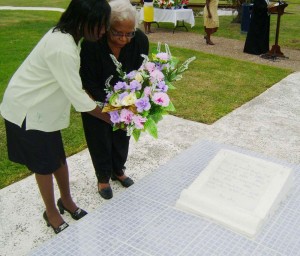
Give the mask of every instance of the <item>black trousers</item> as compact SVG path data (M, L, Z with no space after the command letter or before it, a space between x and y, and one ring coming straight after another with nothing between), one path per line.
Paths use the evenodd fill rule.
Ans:
M126 161L127 161L130 137L126 135L126 131L122 130L113 131L111 125L87 113L81 113L86 141L87 143L97 178L99 183L108 183L110 178L112 174L119 176L121 176L124 174L125 166Z

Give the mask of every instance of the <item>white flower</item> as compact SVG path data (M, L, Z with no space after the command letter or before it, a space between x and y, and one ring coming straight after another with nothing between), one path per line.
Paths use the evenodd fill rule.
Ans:
M143 78L140 72L137 72L134 79L141 83L143 82Z
M135 93L130 93L121 100L121 104L124 106L128 106L133 105L136 101L137 99Z

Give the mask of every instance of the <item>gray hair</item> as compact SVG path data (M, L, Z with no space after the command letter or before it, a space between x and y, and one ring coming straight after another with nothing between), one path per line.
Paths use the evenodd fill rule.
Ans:
M135 28L136 28L138 23L137 20L138 17L137 16L136 8L133 6L129 0L112 0L108 3L111 7L111 12L110 23L112 24L116 22L121 22L125 20L132 20L135 24Z

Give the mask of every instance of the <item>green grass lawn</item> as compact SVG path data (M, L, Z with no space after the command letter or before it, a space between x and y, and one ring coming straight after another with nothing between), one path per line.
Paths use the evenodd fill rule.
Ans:
M0 6L27 6L32 7L30 6L36 7L34 6L41 7L51 7L66 8L70 2L70 0L53 0L49 1L33 0L0 0Z
M187 119L210 124L261 93L274 84L282 79L290 73L290 71L282 69L250 63L188 50L171 47L172 53L182 61L192 56L196 56L197 60L192 63L189 70L185 74L184 79L174 84L178 88L171 92L171 97L176 107L177 111L174 115ZM2 101L3 94L10 78L22 62L46 31L56 23L61 13L51 12L29 11L1 11L0 20L0 102ZM6 144L4 124L0 118L0 189L30 174L24 167L10 162L7 158ZM72 111L71 122L71 126L63 131L63 138L67 155L71 155L81 150L86 147L81 123L80 114ZM5 1L0 0L0 5L11 5L15 2L31 5L35 4L41 6L38 1L10 1L10 4ZM52 1L57 3L56 7L62 7L69 1ZM197 21L197 25L200 30L200 21ZM294 34L290 34L290 38L293 38ZM239 30L234 32L239 35ZM252 74L256 74L254 80Z
M209 54L184 49L172 48L172 54L179 57L182 61L191 56L196 56L197 59L192 63L189 69L185 74L183 79L179 81L175 84L176 90L169 91L177 111L173 115L186 119L195 121L207 124L211 124L260 94L290 73L290 71L263 65L257 65L247 62L234 60L230 58L221 57Z

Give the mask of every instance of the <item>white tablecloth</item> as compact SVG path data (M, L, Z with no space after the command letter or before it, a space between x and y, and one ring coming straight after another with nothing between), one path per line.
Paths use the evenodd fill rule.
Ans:
M192 9L164 9L154 8L154 21L157 22L169 22L174 23L174 27L175 25L176 27L177 21L182 21L189 23L192 28L195 24L195 20L194 15ZM142 7L140 10L139 21L143 21L144 16L143 9Z

